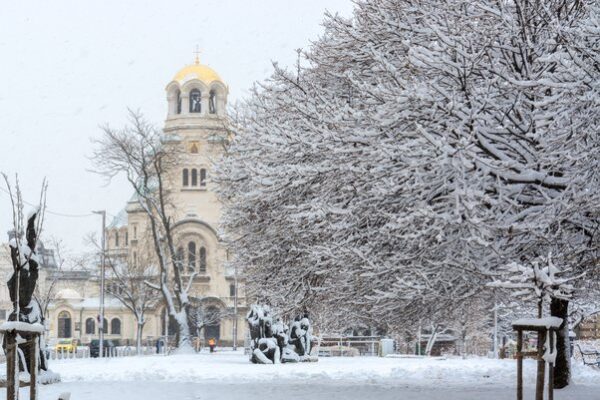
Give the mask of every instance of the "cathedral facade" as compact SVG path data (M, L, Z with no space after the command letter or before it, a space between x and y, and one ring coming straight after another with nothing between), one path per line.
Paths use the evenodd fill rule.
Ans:
M244 316L247 310L243 284L226 265L228 253L217 232L221 214L221 206L215 192L215 184L211 179L212 165L222 154L229 139L226 111L228 87L215 71L197 60L180 70L166 87L168 111L163 131L165 149L177 153L177 161L166 173L172 208L173 230L181 274L185 283L191 279L190 291L191 313L201 310L213 316L192 333L200 343L210 338L216 339L219 345L231 346L236 336L237 345L242 345L246 334ZM40 283L45 288L54 285L52 299L46 313L50 339L75 338L84 344L99 337L100 284L97 273L80 271L45 271ZM106 253L108 259L120 259L135 265L154 259L153 248L149 240L147 217L134 196L106 228ZM107 293L104 301L105 315L104 325L105 337L123 345L135 343L136 321L132 313L119 300ZM147 310L143 334L144 342L151 344L159 338L174 334L174 322L170 321L160 292L156 291L156 302ZM107 286L112 284L110 271L107 267Z

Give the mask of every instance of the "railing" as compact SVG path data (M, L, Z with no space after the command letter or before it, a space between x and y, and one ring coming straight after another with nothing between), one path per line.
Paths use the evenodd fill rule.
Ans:
M48 360L76 359L91 358L90 348L86 346L78 346L76 351L67 351L63 350L57 351L54 349L46 349L46 356ZM104 349L105 357L125 357L137 355L137 350L135 346L118 346ZM156 348L148 346L142 346L141 351L141 355L153 355L157 353Z
M378 336L347 336L329 337L322 337L320 341L319 352L321 356L354 356L358 355L365 356L377 356L379 353L380 342L382 338Z

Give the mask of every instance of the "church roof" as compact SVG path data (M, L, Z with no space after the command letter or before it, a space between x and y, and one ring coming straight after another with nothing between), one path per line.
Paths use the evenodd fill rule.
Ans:
M217 81L223 83L223 82L219 75L211 68L196 61L196 63L187 66L183 68L174 76L173 81L177 81L181 85L188 81L192 80L197 79L207 84Z
M109 229L116 228L120 228L127 225L128 219L126 209L122 209L114 218L108 227Z

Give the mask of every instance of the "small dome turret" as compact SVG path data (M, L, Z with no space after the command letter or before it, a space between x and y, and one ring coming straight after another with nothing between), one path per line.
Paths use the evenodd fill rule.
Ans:
M224 116L227 99L228 89L226 85L219 75L211 68L200 63L197 56L194 63L186 66L177 72L166 88L169 107L167 119L179 118L216 117Z

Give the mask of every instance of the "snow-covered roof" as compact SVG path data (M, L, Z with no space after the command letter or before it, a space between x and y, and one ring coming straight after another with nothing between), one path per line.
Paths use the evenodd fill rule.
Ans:
M82 308L99 308L100 304L100 297L90 297L92 298L87 298L82 301L78 306ZM122 303L118 299L111 297L105 297L104 301L104 305L105 309L111 308L115 309L119 309L124 307Z
M80 300L83 298L82 297L78 292L73 289L70 288L66 288L59 291L56 296L57 299L70 300Z
M100 306L100 297L94 297L84 298L78 297L80 298L62 298L62 300L66 300L67 303L71 308L79 310L82 309L98 309ZM124 306L118 299L111 297L106 296L104 300L104 308L107 309L119 310L124 308Z
M546 317L544 318L523 318L516 320L512 323L513 327L519 326L536 327L544 327L548 329L553 328L558 329L561 325L563 321L561 318L555 317Z
M116 216L115 216L111 222L108 227L109 229L120 228L126 226L128 222L128 216L125 208L121 210L120 210Z

